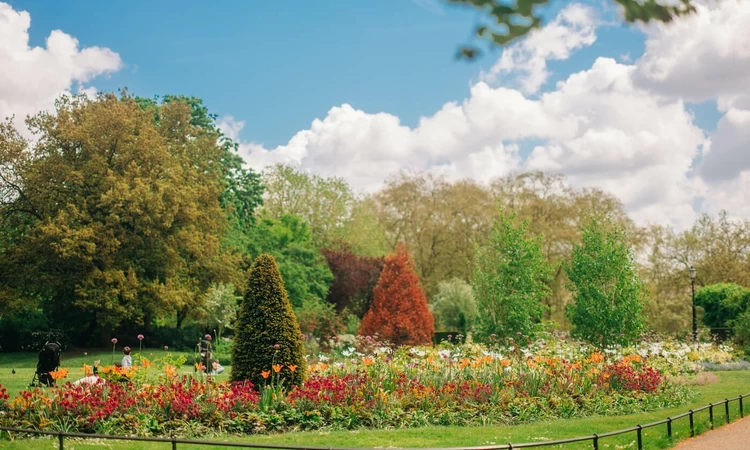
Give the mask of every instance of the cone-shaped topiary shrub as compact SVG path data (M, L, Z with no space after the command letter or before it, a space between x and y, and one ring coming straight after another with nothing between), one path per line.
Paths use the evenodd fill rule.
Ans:
M285 386L298 385L304 380L305 372L304 346L299 325L291 305L275 260L272 255L262 254L255 261L250 271L247 293L241 302L237 322L232 358L231 379L235 381L251 380L257 387L267 383L273 378L281 378ZM272 374L269 378L262 377L261 373L266 371ZM282 368L277 374L274 365Z
M378 334L379 338L384 339L398 345L408 345L431 344L434 334L434 318L428 307L426 297L412 263L405 245L399 244L395 253L386 257L384 266L374 292L373 304L361 322L358 334L363 335L371 335Z

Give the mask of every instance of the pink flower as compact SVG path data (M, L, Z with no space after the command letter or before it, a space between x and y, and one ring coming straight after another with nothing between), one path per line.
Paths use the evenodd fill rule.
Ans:
M280 345L278 344L274 344L273 348L278 350L280 347Z
M211 339L212 341L212 336L209 334L207 334L203 337L205 337L205 339L210 341Z
M139 334L137 337L138 340L142 341L144 339L144 335L143 334Z
M117 338L112 338L111 341L114 345L115 344L118 342Z

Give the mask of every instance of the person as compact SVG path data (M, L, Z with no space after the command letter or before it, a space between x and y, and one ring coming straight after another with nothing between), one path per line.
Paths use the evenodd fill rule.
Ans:
M98 375L98 366L100 362L99 360L96 360L93 366L92 375L84 377L74 382L74 386L79 386L83 384L92 385L97 383L101 379Z
M130 356L131 351L130 347L127 346L123 348L124 355L122 359L121 366L123 368L131 368L133 364L131 354Z
M211 373L212 375L216 375L221 374L224 370L223 366L221 366L218 359L215 359L212 364L212 369Z

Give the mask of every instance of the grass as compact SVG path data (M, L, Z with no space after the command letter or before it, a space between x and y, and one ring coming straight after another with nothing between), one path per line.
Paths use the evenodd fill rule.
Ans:
M0 353L0 384L6 387L11 397L17 395L20 390L27 389L34 376L38 353L18 352L20 353ZM74 381L84 376L83 369L84 364L93 365L94 361L100 360L102 365L110 365L113 361L118 362L122 359L122 349L115 353L114 358L111 351L96 349L98 350L72 350L61 354L61 367L69 369L68 381ZM181 373L193 373L192 365L194 357L193 353L166 351L162 349L144 349L141 355L152 360L156 357L162 357L168 354L185 356L187 360L186 365L181 369ZM218 376L219 380L227 378L231 366L225 366L225 372ZM133 355L137 354L139 350L134 350Z
M711 402L716 403L729 396L750 393L750 371L716 372L718 382L694 388L698 394L693 401L680 407L632 415L609 417L596 417L538 422L514 426L456 427L429 427L416 429L300 432L259 436L232 436L206 437L212 440L274 445L292 445L326 447L443 447L478 446L551 440L588 435L622 429L659 420L701 407ZM645 448L670 448L675 441L689 436L688 419L684 418L673 423L673 435L675 439L671 441L666 438L666 425L644 430L643 435ZM127 450L167 450L172 447L167 443L148 443L144 442L67 440L65 448L107 448ZM45 439L20 439L12 441L0 441L0 450L19 450L43 448L56 448L57 440ZM635 448L636 433L630 433L626 435L600 439L600 449ZM17 357L6 358L3 354L0 358L0 384L24 387L32 377L17 380L9 376L8 360ZM104 362L109 362L105 355L111 358L111 352L94 355L90 351L88 357L78 356L63 360L63 366L73 369L82 366L83 362L92 362L92 356L101 357ZM709 429L708 410L695 415L696 433ZM582 443L545 447L567 449L592 449L591 441ZM724 424L724 405L714 410L714 420L717 427ZM179 444L177 449L227 448L211 446L195 446ZM730 414L733 421L740 415L736 401L731 405ZM23 367L23 358L16 358L26 374L33 374L33 363L28 367ZM745 403L745 413L750 412L750 398Z

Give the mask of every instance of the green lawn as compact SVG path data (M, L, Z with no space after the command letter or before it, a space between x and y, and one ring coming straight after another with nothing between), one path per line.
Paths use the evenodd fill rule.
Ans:
M258 444L281 444L326 447L438 447L477 446L550 440L608 432L654 421L733 396L750 392L750 371L745 371L716 373L718 381L710 385L695 387L698 395L693 402L676 408L626 416L608 417L598 417L540 422L515 426L460 427L432 427L413 429L383 430L362 430L350 432L304 432L262 436L230 436L208 437L213 440L250 442ZM107 447L117 449L145 449L154 450L171 448L169 444L114 441L71 441L65 447L74 449ZM56 443L48 439L26 439L13 441L0 441L0 450L55 448ZM666 439L666 426L644 430L644 448L668 448L673 444ZM0 383L20 388L31 379L29 374L33 374L33 368L24 370L23 378L19 378L20 372L10 378L10 368L4 359L0 359ZM599 444L601 449L635 448L635 432L627 435L602 439ZM688 436L688 419L684 418L673 423L673 431L675 438L682 439ZM708 429L708 411L696 414L696 427L699 433ZM72 368L91 360L91 353L88 359L71 357L62 365ZM562 446L551 446L545 448L591 449L593 445L589 442ZM716 407L714 419L717 427L724 423L724 407ZM222 448L207 446L191 446L179 444L177 449L193 449ZM732 421L739 416L736 401L730 410ZM750 414L750 398L745 403L745 412Z
M7 388L10 395L15 396L19 391L27 388L33 378L36 367L38 353L0 353L0 384ZM62 353L61 358L61 367L69 369L69 375L67 381L74 381L84 376L83 371L83 364L93 365L95 360L100 360L102 365L110 365L112 361L119 362L123 356L121 350L115 353L114 358L111 351L98 350L73 350ZM179 371L186 373L193 373L192 365L194 357L193 353L165 351L161 349L144 349L142 353L144 357L151 359L164 356L168 354L185 356L188 361ZM226 379L230 370L230 366L225 366L225 372L219 375L219 379ZM139 353L136 349L133 354Z

